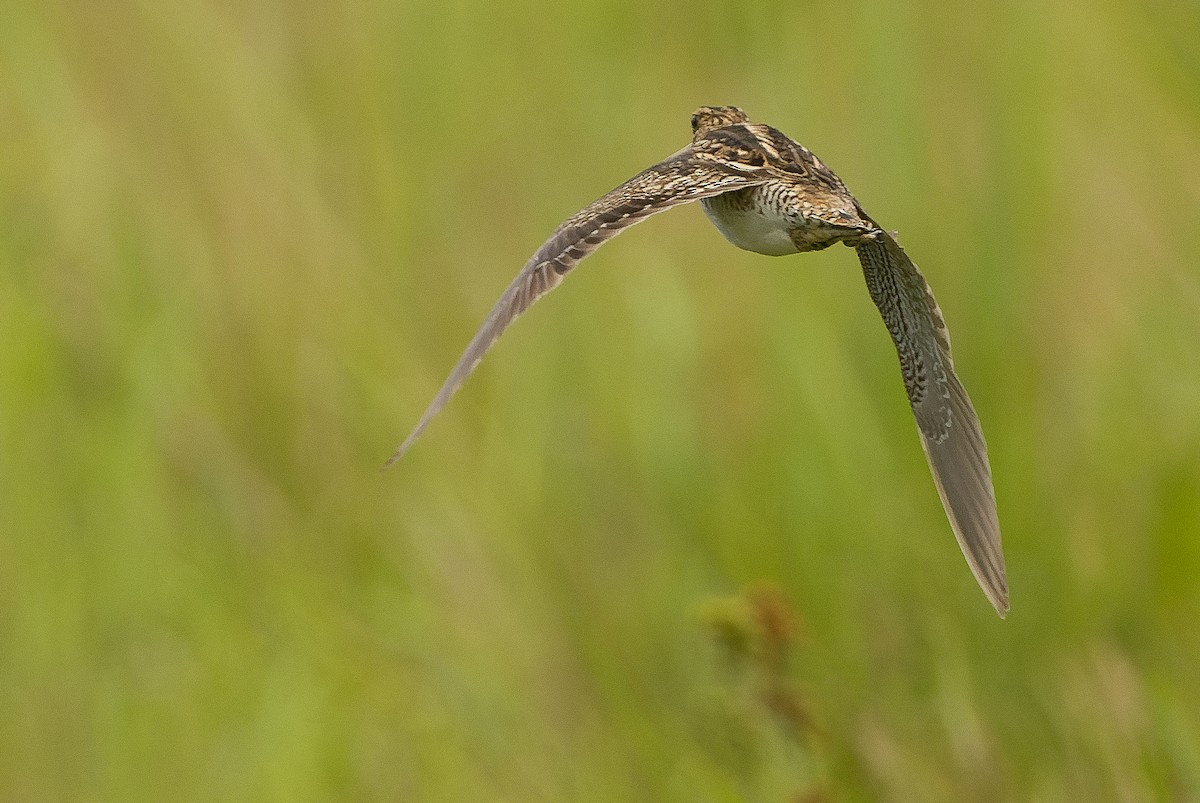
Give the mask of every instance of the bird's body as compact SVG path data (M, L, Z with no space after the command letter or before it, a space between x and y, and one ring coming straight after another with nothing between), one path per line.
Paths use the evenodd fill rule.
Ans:
M870 230L870 226L849 212L842 224L832 224L827 220L806 212L793 188L779 182L738 190L701 200L701 205L711 222L730 243L742 249L770 256L781 256L822 249L838 242L856 238Z
M637 175L563 223L534 254L492 310L416 427L387 464L397 461L468 376L503 330L536 300L556 286L577 263L617 233L655 213L698 199L710 220L730 243L745 250L775 256L819 250L840 242L856 249L872 299L883 317L898 354L905 386L936 486L958 542L985 594L1002 617L1008 609L1007 586L989 462L977 416L953 368L949 337L942 316L924 278L893 237L869 217L837 176L807 149L770 126L751 123L737 107L702 107L692 116L693 140L689 146Z

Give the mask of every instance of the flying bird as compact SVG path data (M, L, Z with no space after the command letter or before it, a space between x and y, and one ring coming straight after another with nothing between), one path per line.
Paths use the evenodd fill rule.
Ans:
M838 176L806 148L769 125L751 123L741 108L704 106L691 117L693 140L686 147L633 177L564 222L532 256L499 299L409 436L387 462L385 468L400 459L471 373L504 330L533 303L560 284L566 274L602 244L632 225L674 206L698 200L711 221L728 241L744 250L775 256L820 250L840 242L856 250L870 292L897 350L903 380L932 476L953 531L974 576L1001 618L1009 609L1005 565L986 444L973 406L954 369L949 335L940 310L925 279L891 233L881 228L865 211Z

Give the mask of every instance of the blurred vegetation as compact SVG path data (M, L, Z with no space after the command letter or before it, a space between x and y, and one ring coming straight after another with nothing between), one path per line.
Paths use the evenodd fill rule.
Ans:
M1200 800L1200 358L1200 6L1182 1L749 3L604 0L586 4L266 0L5 0L0 26L0 799L539 801ZM848 249L774 261L728 247L695 207L670 212L618 238L519 323L397 469L378 474L512 274L561 219L688 140L688 115L701 103L736 103L812 147L906 244L932 282L955 336L957 362L989 435L1014 606L1007 622L995 618L956 548L924 463L889 342Z

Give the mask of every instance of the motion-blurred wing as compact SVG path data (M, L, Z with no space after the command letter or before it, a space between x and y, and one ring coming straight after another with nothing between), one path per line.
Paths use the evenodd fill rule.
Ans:
M1001 617L1008 611L1008 590L990 467L985 443L975 411L953 368L949 336L941 312L922 274L892 236L881 230L874 239L856 246L868 289L884 320L897 349L908 397L915 415L923 445L938 492L960 546L978 583Z
M390 466L401 457L472 372L490 347L513 320L561 282L566 273L602 244L630 226L673 206L762 183L759 170L752 167L697 156L691 146L640 173L563 223L529 260L495 305L412 432L384 466Z

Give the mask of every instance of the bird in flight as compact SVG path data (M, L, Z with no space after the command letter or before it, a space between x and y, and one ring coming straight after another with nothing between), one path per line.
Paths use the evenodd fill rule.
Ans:
M585 257L620 232L654 214L696 200L722 235L738 248L773 256L820 250L839 242L855 249L863 269L868 290L895 345L906 390L934 482L959 545L979 585L1002 618L1008 610L1008 589L989 461L978 417L954 369L949 336L940 309L921 273L891 234L869 217L838 176L806 148L772 127L750 122L740 107L702 107L691 117L693 136L691 144L631 178L564 222L532 256L499 299L409 436L384 466L397 462L472 372L495 341L514 319L556 286Z

